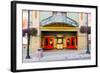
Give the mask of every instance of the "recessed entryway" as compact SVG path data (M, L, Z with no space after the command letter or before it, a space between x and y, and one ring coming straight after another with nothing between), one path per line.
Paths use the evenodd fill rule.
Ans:
M77 49L77 41L78 43L77 38L77 31L42 31L41 34L42 34L41 41L41 46L43 49L44 50L52 50L56 49L57 50L61 50L65 49L68 50L66 49L74 50L72 49Z

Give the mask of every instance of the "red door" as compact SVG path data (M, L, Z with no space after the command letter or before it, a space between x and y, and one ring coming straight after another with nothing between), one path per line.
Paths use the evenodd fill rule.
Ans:
M53 48L54 44L54 38L49 36L45 36L47 37L44 37L44 49L47 50L52 50L54 47Z
M76 37L72 37L74 36L67 38L66 43L66 48L69 49L76 49L77 48L76 44L77 46L77 42Z

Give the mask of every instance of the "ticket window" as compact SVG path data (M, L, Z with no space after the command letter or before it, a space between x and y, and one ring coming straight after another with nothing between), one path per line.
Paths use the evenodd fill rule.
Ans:
M57 49L63 49L63 38L61 37L57 37Z

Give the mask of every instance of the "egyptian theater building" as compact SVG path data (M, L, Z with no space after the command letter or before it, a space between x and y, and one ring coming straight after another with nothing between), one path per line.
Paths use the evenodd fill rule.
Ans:
M90 45L90 41L91 35L86 33L81 33L84 32L86 31L84 30L89 30L84 27L90 27L91 23L89 22L90 20L91 14L74 12L65 12L49 11L23 11L23 30L25 30L35 28L37 30L36 33L38 35L32 36L30 36L30 41L29 48L32 53L34 53L38 51L38 49L42 49L44 51L42 52L56 51L54 52L61 50L65 50L65 51L69 50L78 51L87 50L87 46ZM23 42L22 44L24 49L27 49L27 32L24 37L23 35ZM85 28L82 28L83 27Z

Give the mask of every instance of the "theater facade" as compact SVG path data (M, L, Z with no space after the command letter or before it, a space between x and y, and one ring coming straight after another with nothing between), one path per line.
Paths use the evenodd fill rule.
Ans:
M35 36L30 36L30 40L29 49L34 53L38 51L38 49L42 49L44 51L66 50L70 50L77 51L87 49L88 40L87 39L87 35L86 33L82 33L80 32L81 26L90 26L91 23L89 22L90 18L91 15L86 13L83 13L79 12L81 13L68 12L64 12L50 11L52 12L44 11L23 11L23 30L26 30L29 26L29 29L34 28L37 30L37 35ZM27 46L28 42L27 44L28 40L27 42L28 37L27 36L27 32L25 36L23 36L23 42L22 44L24 49L27 49ZM91 35L89 35L88 39L90 40ZM28 26L28 21L31 24L29 25Z

